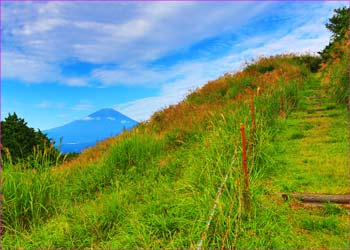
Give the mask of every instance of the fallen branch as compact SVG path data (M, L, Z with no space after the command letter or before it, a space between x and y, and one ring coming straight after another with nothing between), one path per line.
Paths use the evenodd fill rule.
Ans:
M313 96L311 97L307 97L311 100L315 100L324 99L328 98L325 96Z
M310 115L306 116L301 117L303 118L316 118L329 117L328 115Z
M332 108L323 108L309 109L308 111L314 112L323 111L327 111L335 109L336 108L330 107Z
M300 194L282 194L282 198L286 201L292 198L298 199L302 201L302 202L317 203L326 203L328 202L342 204L350 204L350 196L349 194L345 195L339 195L319 194L302 194L298 193Z

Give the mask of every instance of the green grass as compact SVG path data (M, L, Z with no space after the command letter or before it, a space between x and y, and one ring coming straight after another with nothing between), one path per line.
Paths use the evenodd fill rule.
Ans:
M40 219L30 217L23 213L4 223L8 227L12 226L14 230L7 230L4 239L4 244L13 247L21 246L32 247L89 247L101 244L107 247L136 247L149 248L169 246L174 247L194 247L204 229L217 189L226 173L230 170L230 177L225 188L214 223L215 231L210 231L204 246L221 246L221 238L215 235L227 235L226 244L232 243L231 233L226 233L225 225L227 217L233 216L231 224L240 230L242 220L248 221L241 201L243 184L241 176L240 158L232 163L234 150L240 140L239 123L249 111L249 106L236 105L237 112L240 116L218 114L210 123L210 128L201 134L197 132L195 140L185 139L194 135L181 134L177 131L159 139L133 133L112 148L108 157L101 161L100 165L91 165L68 173L63 177L47 172L52 180L42 183L45 187L52 187L46 192L52 195L53 204L38 203L38 207L45 209L53 207L55 211L48 210L45 216ZM259 129L256 136L256 142L249 160L252 186L254 194L254 181L260 177L268 166L264 157L266 145L270 132ZM43 194L35 189L45 177L33 172L37 178L35 183L28 183L27 179L15 181L22 183L23 187L19 186L20 191L27 190L28 196L44 198ZM11 218L12 214L20 213L32 205L25 204L13 210L25 197L19 194L14 196L13 203L5 202L5 218ZM4 171L5 177L4 192L8 198L15 187L9 185L9 177L14 171L11 167ZM23 216L27 219L23 225L13 226L16 221ZM262 102L269 101L276 96L261 96ZM257 116L257 124L264 123ZM178 136L181 136L181 144L177 144ZM62 225L61 230L57 232L57 225ZM33 241L26 241L27 236ZM265 110L266 116L270 110ZM249 125L246 131L249 135ZM269 119L274 117L270 114ZM13 239L13 234L17 236Z
M347 156L346 152L347 144L346 116L347 112L344 106L338 105L337 109L332 110L331 112L342 115L332 117L328 116L317 118L305 118L301 115L304 111L297 109L293 114L293 116L281 125L281 133L277 134L276 147L280 149L275 159L280 162L281 170L279 174L274 177L274 183L282 189L286 191L312 192L321 193L349 193L348 181ZM308 107L313 109L315 105L309 102ZM329 111L322 111L321 113L325 113ZM317 78L313 81L317 82Z
M346 140L341 138L344 131L342 116L326 117L321 119L305 120L301 118L309 106L309 97L319 82L308 75L303 81L279 81L278 86L267 87L264 92L254 96L257 133L253 134L250 103L244 100L233 102L227 97L226 103L203 120L195 121L193 127L173 127L158 134L160 126L142 125L130 132L125 132L118 141L110 145L105 153L97 161L86 161L53 169L46 168L22 169L7 162L3 171L3 223L5 231L2 240L3 248L49 249L58 248L97 248L108 249L131 248L195 248L206 226L218 189L227 174L227 179L210 227L203 242L203 248L235 247L240 248L280 248L345 247L347 217L343 209L330 204L319 210L301 209L297 211L292 201L284 202L273 194L280 192L326 192L345 193L349 191L345 183L346 167L333 168L332 163L342 166ZM240 126L244 122L248 146L249 192L245 191L241 156L242 152ZM242 93L244 89L239 89L235 86L229 86L228 95ZM241 84L252 89L253 78L245 78ZM268 65L258 74L271 74L275 71ZM159 122L166 118L166 113L159 113L155 119ZM201 103L200 95L193 94L190 100ZM248 195L252 202L249 211L244 201ZM287 120L281 114L282 103L283 99ZM211 102L217 93L203 96ZM343 107L337 106L330 112L343 112Z
M343 105L332 106L331 112L338 115L315 118L303 118L304 111L311 108L319 108L321 104L315 104L306 99L301 108L297 108L293 114L286 122L282 122L274 143L275 147L276 171L274 175L270 177L269 185L274 193L286 192L307 193L344 194L350 193L349 182L349 171L347 163L347 134L346 121L347 111ZM322 208L295 208L304 206L292 202L290 208L286 208L290 223L295 226L288 233L294 233L293 240L296 244L292 247L305 247L301 241L309 242L305 244L316 248L344 248L348 247L349 221L346 210L333 204L327 204ZM330 113L326 109L318 113ZM312 96L313 86L308 93ZM314 79L314 87L319 79Z

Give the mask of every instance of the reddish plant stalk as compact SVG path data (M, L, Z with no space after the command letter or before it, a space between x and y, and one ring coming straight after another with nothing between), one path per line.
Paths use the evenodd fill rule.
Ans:
M249 191L249 179L247 165L246 145L245 139L244 124L241 124L240 128L242 137L242 156L243 162L242 160L243 166L243 168L245 179L244 178L245 184L245 193L246 207L249 211L250 206Z

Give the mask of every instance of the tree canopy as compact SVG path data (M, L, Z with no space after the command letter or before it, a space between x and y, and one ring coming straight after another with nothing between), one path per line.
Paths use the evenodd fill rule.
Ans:
M36 131L32 128L28 126L24 119L18 117L16 113L12 113L14 114L9 114L1 124L1 134L2 144L3 148L7 148L11 155L12 161L16 163L21 159L23 159L29 156L33 153L33 148L39 145L42 149L46 143L51 143L52 141L48 138L46 134L42 133L40 130Z
M343 7L344 8L339 8L334 10L335 14L329 19L329 23L326 24L326 28L332 32L332 38L330 39L334 40L332 41L344 38L346 32L349 27L349 8Z
M320 52L319 53L324 61L326 61L330 59L331 58L331 54L337 53L337 51L339 55L339 50L336 45L340 40L349 39L349 38L344 37L348 35L349 27L349 19L350 9L345 7L343 7L334 10L335 14L330 18L328 23L326 24L326 28L332 33L330 41L328 45Z

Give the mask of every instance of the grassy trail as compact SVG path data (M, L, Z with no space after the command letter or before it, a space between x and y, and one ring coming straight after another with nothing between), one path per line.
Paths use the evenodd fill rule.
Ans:
M345 105L338 104L329 96L316 77L305 90L303 99L297 109L283 123L275 141L277 169L268 180L271 193L279 193L283 192L290 193L350 194L349 178L349 171L347 159L347 111ZM342 249L349 247L349 211L336 205L327 204L323 207L307 206L297 201L290 201L284 214L293 227L293 246L332 249ZM277 203L282 203L278 199Z
M308 90L305 90L305 96L300 106L287 120L282 131L277 137L277 147L280 153L276 156L281 168L271 181L277 192L305 192L325 194L350 194L349 179L349 171L347 161L347 111L345 107L338 104L327 95L326 91L322 89L318 80L314 79Z

